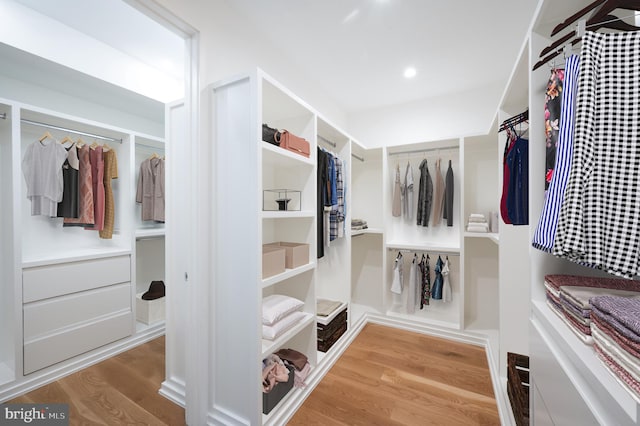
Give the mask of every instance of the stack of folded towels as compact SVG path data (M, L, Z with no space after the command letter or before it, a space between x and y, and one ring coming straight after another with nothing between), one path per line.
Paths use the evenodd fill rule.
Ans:
M568 275L546 275L545 280L545 285L547 304L584 343L589 344L593 343L591 327L592 319L592 308L590 300L595 297L605 295L613 295L623 297L640 296L640 281L636 281L624 279L587 277Z
M640 404L640 297L598 296L591 299L592 310L591 315L591 328L596 354L619 383L628 390Z
M467 232L478 232L485 233L489 232L489 225L484 215L477 213L473 213L469 215L467 227Z
M262 330L263 338L269 340L274 340L285 332L311 315L300 311L305 303L295 298L288 296L275 294L263 298L262 307Z
M363 230L368 228L367 221L366 221L362 219L352 219L351 222L351 229L354 230Z

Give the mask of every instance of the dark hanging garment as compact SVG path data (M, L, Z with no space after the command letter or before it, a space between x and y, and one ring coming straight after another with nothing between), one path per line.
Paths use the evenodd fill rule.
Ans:
M552 69L545 94L545 128L546 150L545 173L545 191L548 190L552 177L556 160L556 154L558 142L561 111L563 92L563 85L565 73L565 69Z
M420 263L421 283L420 309L422 309L430 303L430 295L431 291L430 278L430 271L429 256L423 255Z
M63 196L62 201L58 203L57 213L57 217L70 218L79 218L79 159L76 147L74 143L67 151L67 158L63 164L62 168L63 180Z
M502 193L500 205L500 211L502 219L505 224L511 224L511 220L509 218L507 207L507 198L509 186L510 176L510 171L509 167L507 163L507 157L514 145L515 140L511 139L511 136L508 135L504 150L503 157L503 176Z
M434 281L431 291L431 295L432 299L437 300L442 300L443 284L443 277L442 272L444 263L439 255L434 269L435 274Z
M427 161L425 158L420 164L419 169L421 174L420 176L418 197L417 218L417 225L422 226L428 226L433 197L433 182L429 173Z
M508 216L513 225L528 225L528 140L519 137L514 143L512 148L507 155L507 164L509 168L510 177L506 203Z
M445 184L445 194L444 209L443 218L447 220L447 226L453 226L453 218L454 214L453 210L454 196L454 177L453 173L451 159L449 162L448 169L446 173Z
M324 255L324 237L325 233L324 226L324 207L328 189L327 188L328 177L327 166L327 153L321 149L317 147L317 200L316 204L317 208L317 258L322 258Z

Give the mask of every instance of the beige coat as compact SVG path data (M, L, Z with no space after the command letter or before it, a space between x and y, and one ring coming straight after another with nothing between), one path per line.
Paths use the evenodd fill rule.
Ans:
M150 158L143 161L140 166L140 171L137 184L136 201L142 204L142 210L141 215L143 221L150 220L161 222L165 222L165 161L160 158Z

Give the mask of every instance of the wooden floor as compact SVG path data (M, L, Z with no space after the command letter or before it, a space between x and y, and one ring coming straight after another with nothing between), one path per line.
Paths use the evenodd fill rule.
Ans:
M500 425L499 418L485 353L483 348L368 323L293 417L288 425L368 425ZM165 425L174 426L185 425L184 410L157 393L164 378L165 340L161 337L10 401L16 403L68 403L70 407L70 425L119 425L130 424L160 426Z
M500 421L485 352L482 348L368 323L292 418L288 425L448 425L499 425Z
M157 393L165 375L165 338L161 337L35 390L8 402L13 403L68 403L70 412L70 425L147 425L160 426L165 425L174 426L185 425L185 410Z

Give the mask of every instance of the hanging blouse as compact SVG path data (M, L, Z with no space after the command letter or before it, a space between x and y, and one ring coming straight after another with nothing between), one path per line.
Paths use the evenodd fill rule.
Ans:
M67 152L62 145L51 139L31 143L26 149L22 162L22 168L26 183L27 197L31 202L31 215L42 215L56 218L58 203L62 201L64 185L62 167L67 157Z
M422 309L430 303L430 294L431 290L430 277L430 272L429 255L423 255L421 261L420 267L421 277L421 286L420 309Z
M433 183L429 173L427 160L423 159L419 167L421 175L420 176L418 197L417 218L417 225L422 226L428 226L433 196Z
M431 291L431 297L435 300L439 300L443 298L443 277L442 273L443 265L443 261L439 255L434 269L435 276L433 285Z
M414 197L413 194L414 184L412 167L409 161L408 162L405 170L404 183L403 187L404 189L403 207L404 217L409 220L412 220L413 216L412 212L413 212Z
M443 284L442 297L444 302L452 302L452 291L450 281L450 277L449 260L447 256L442 269Z
M92 180L92 169L90 159L89 146L85 144L78 150L79 164L79 199L78 203L79 214L79 218L64 218L63 226L79 226L94 225L94 219L93 189Z
M561 111L563 91L563 84L565 72L561 69L553 69L547 85L545 99L545 128L546 150L545 173L545 191L547 190L551 181L554 169L559 131L559 123L561 115Z
M394 264L393 279L391 288L391 292L397 294L401 294L403 289L403 255L399 252L395 260Z
M104 185L105 195L104 224L103 229L99 231L100 238L107 239L111 239L113 234L115 218L115 202L111 184L111 180L118 178L117 161L117 157L114 149L110 149L103 153L104 163Z

